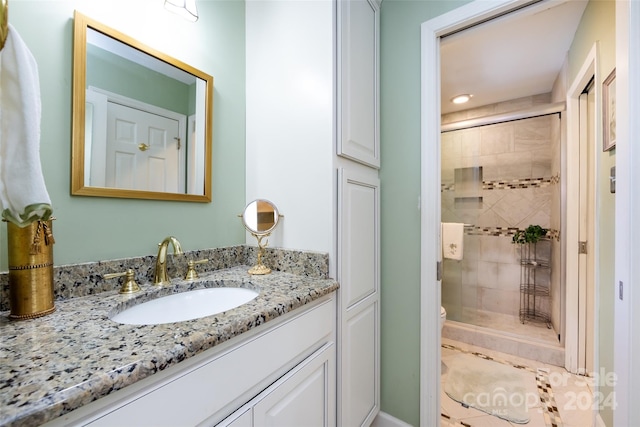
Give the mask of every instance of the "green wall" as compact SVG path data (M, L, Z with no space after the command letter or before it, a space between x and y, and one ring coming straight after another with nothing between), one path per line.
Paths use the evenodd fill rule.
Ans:
M198 1L199 21L192 23L166 11L161 0L74 0L10 0L9 21L24 40L38 62L42 103L41 144L41 157L44 176L54 209L54 233L56 240L54 259L55 265L155 254L158 242L168 235L176 235L185 250L226 246L245 243L244 229L237 217L245 205L245 79L244 1L239 0ZM214 77L213 154L213 203L170 202L70 196L72 52L73 14L75 9ZM0 228L0 270L7 270L6 247L6 225Z
M598 269L596 279L599 283L600 289L596 308L600 319L596 326L599 340L598 347L599 366L595 367L596 372L614 373L613 353L614 345L614 312L615 284L614 272L615 232L615 195L609 192L609 178L610 168L615 165L615 149L607 152L599 150L598 169L596 180L599 218L596 225L599 241ZM586 8L569 53L569 68L568 85L572 84L594 43L599 43L598 66L601 80L595 83L601 85L615 66L615 0L591 0ZM613 425L613 412L610 406L603 404L600 413L606 425ZM601 383L599 390L605 398L614 390L610 384ZM597 141L601 144L600 136Z
M419 365L420 341L420 213L417 209L420 191L420 24L468 2L466 1L422 1L384 0L381 9L381 175L382 189L381 196L382 240L381 259L382 280L381 287L381 410L414 426L419 425L419 411L420 372Z

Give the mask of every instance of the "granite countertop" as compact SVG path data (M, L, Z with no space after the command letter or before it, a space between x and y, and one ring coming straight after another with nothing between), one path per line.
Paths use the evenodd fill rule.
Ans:
M8 312L0 313L0 426L35 426L51 420L175 364L336 290L338 286L336 280L276 272L263 276L249 276L247 266L237 266L200 275L199 281L173 280L171 285L161 289L142 283L143 292L131 295L120 295L115 290L56 302L56 312L45 317L23 321L12 321L7 318ZM189 321L157 325L125 325L111 321L108 317L129 306L165 294L212 286L238 286L260 290L258 297L242 306L219 314Z

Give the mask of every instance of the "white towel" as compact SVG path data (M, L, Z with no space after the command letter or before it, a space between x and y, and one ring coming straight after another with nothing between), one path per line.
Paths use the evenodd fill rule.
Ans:
M39 148L40 138L41 104L38 70L35 59L15 29L10 25L4 48L0 52L0 202L4 218L20 226L24 226L36 220L48 220L52 212L50 197L46 189L41 168Z
M459 260L463 259L463 253L464 223L442 223L441 225L443 257L448 259Z

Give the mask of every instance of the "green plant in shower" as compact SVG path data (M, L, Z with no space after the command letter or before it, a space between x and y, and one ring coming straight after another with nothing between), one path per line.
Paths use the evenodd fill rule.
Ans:
M526 229L522 230L518 230L513 236L512 243L516 244L535 243L547 235L548 230L538 225L529 225Z

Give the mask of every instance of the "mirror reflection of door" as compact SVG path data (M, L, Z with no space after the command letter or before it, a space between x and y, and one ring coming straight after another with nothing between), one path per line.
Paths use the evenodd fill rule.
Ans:
M242 215L244 226L252 233L258 235L268 235L277 225L280 215L275 205L270 201L262 199L258 199L253 201L247 205Z
M270 202L262 200L257 200L257 227L258 231L263 232L271 229L275 224L275 211L274 207Z
M175 120L140 110L109 102L107 110L107 127L106 172L105 180L108 187L161 192L174 192L184 191L183 179L184 175L179 156L181 148L179 123Z

